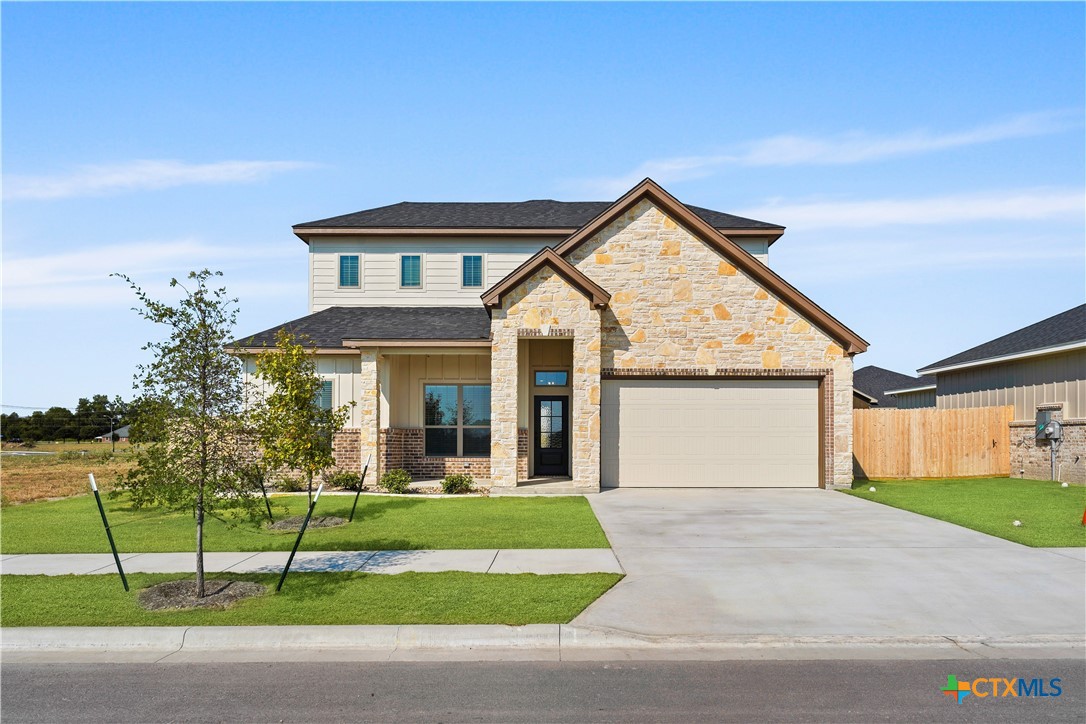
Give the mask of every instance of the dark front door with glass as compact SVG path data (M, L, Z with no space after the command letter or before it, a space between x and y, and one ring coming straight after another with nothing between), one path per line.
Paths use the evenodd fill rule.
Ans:
M569 396L536 396L534 400L535 430L534 451L535 461L534 474L541 476L565 476L569 474L569 437L568 430Z

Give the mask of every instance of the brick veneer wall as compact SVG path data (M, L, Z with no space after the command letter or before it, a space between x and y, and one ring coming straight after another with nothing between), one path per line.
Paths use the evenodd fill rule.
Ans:
M468 473L478 480L489 480L491 476L491 461L489 457L429 457L425 455L425 432L423 428L382 428L380 432L380 448L381 470L385 471L395 468L402 468L417 478L442 478L451 473Z
M603 312L601 362L603 368L648 370L663 373L670 369L703 369L708 374L765 370L833 370L826 376L831 402L826 415L833 418L827 441L832 470L826 482L846 486L852 479L852 359L844 354L841 346L759 285L704 242L694 236L645 199L570 253L567 260L613 295L609 307Z
M1018 478L1049 480L1051 476L1051 441L1035 439L1035 423L1031 421L1011 422L1010 434L1011 476ZM1062 409L1053 409L1053 418L1062 421L1063 437L1056 454L1057 474L1061 482L1086 483L1086 419L1062 420Z
M361 473L365 457L362 453L362 438L360 429L355 428L344 428L333 436L333 456L335 461L334 466L337 470L356 473Z

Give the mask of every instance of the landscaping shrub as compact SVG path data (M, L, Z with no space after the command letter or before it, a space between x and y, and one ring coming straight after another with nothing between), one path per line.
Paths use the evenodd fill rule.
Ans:
M409 486L412 481L412 477L406 470L400 469L391 469L381 476L379 486L391 493L396 493L401 494L407 492Z
M276 489L281 492L298 492L306 489L306 481L297 476L288 475L284 475L274 482Z
M362 485L362 480L359 474L348 471L335 471L325 476L325 481L328 486L341 489L356 490Z
M449 494L458 494L472 492L474 480L472 476L468 474L450 474L445 477L442 484L444 493Z

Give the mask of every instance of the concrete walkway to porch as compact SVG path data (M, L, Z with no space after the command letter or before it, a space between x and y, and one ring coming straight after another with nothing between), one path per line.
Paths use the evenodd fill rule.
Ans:
M444 572L570 574L605 572L622 573L622 569L610 548L594 549L514 549L416 550L297 552L291 568L292 572L357 572L390 574L409 572ZM111 554L22 554L4 556L0 561L0 573L12 575L116 574L116 568ZM206 552L204 558L206 572L263 573L278 573L285 567L289 552ZM124 573L195 573L195 556L193 552L121 554Z

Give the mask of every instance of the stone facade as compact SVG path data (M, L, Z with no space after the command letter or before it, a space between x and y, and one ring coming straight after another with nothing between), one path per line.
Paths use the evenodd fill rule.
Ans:
M1010 431L1011 477L1040 480L1052 480L1051 467L1052 441L1036 439L1034 422L1011 422ZM1053 418L1061 421L1063 437L1057 449L1056 456L1057 476L1061 482L1086 484L1086 419L1062 420L1062 409L1054 405Z
M360 461L364 461L369 456L378 461L379 425L379 411L378 364L376 349L360 349L360 392L356 401L359 422L359 453Z
M572 338L573 356L570 420L570 471L574 484L588 489L599 490L601 314L584 295L547 266L533 275L503 297L501 307L493 309L491 326L492 342L491 372L492 376L492 485L496 487L512 487L527 477L526 453L521 468L521 444L517 413L518 393L518 341L522 336ZM526 452L527 434L523 442Z
M837 343L652 204L644 199L566 256L574 266L613 295L609 307L602 312L601 367L619 369L635 369L663 373L670 369L698 369L710 375L747 370L785 370L824 371L824 386L830 397L827 448L827 483L846 485L852 481L852 361Z

